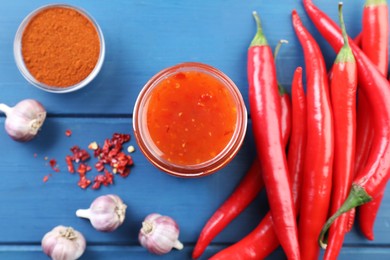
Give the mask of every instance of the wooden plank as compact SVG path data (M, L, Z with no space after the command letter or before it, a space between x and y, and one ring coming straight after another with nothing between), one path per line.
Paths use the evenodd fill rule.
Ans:
M3 1L1 7L0 47L0 86L2 99L10 104L14 104L24 98L35 98L44 103L51 114L131 114L135 100L140 90L150 77L162 69L186 61L195 61L207 63L220 69L233 79L239 88L247 102L246 55L246 51L255 31L255 25L250 12L257 10L261 15L265 32L272 48L281 39L287 39L291 44L282 48L277 64L280 82L289 88L295 66L303 65L302 51L291 26L290 17L291 10L295 8L301 14L304 24L308 26L320 43L329 68L334 58L334 53L329 46L318 34L305 14L299 1L282 0L274 1L243 1L237 0L193 1L112 1L108 4L74 0L68 2L86 9L99 23L105 36L107 49L105 62L100 74L91 85L75 93L59 95L44 92L33 87L21 76L15 64L12 51L14 35L22 19L31 11L48 2L43 0L27 2L21 6L17 1ZM360 19L364 0L346 1L344 11L348 30L353 37L361 28ZM322 0L315 2L333 18L337 20L337 0L326 1Z
M184 249L180 251L175 250L166 255L160 256L153 255L147 252L144 248L137 246L87 246L87 248L80 260L87 259L101 260L110 259L120 260L135 259L140 259L151 260L155 259L184 260L190 260L193 247L185 245ZM41 247L37 245L31 245L29 246L0 246L0 258L10 260L23 259L28 260L32 259L37 260L43 260L48 259L41 251ZM358 248L350 247L345 247L341 252L338 259L343 260L348 260L352 259L357 260L365 260L373 257L378 260L389 260L390 248L386 247L382 248L362 247ZM218 245L213 245L208 248L200 259L200 260L204 260L213 255L224 248L224 246ZM284 259L284 256L280 248L271 255L270 259ZM323 251L321 257L323 256Z
M253 142L250 127L243 147L235 159L225 168L219 172L208 177L195 179L182 179L169 176L155 169L142 155L133 139L130 144L136 146L136 151L133 155L135 165L130 176L124 180L117 176L113 187L104 187L99 190L81 190L77 185L78 177L67 173L64 158L69 153L69 148L75 145L86 148L90 142L95 141L101 143L115 132L132 133L131 119L89 118L49 118L36 139L28 143L16 143L5 135L3 128L0 132L0 173L2 177L0 184L0 206L0 228L5 235L0 235L0 243L35 243L41 239L43 235L53 227L60 224L72 226L84 233L90 243L136 243L141 221L148 213L157 212L175 217L181 228L181 239L186 243L195 243L202 226L223 201L227 198L248 168L254 155ZM74 214L77 209L88 207L95 197L109 193L116 193L129 205L125 224L118 230L111 234L100 233L94 230L86 220L76 218ZM265 196L263 193L250 207L215 239L215 243L233 243L247 234L256 226L267 209ZM389 245L388 235L389 233L390 195L388 190L376 224L375 228L376 238L375 242L368 242L355 230L347 236L346 245ZM61 172L55 173L47 164L45 157L54 158L58 161ZM64 136L67 128L74 132L71 137ZM45 184L43 177L48 174L53 174ZM89 175L94 175L97 171L92 171ZM0 125L4 124L1 118Z

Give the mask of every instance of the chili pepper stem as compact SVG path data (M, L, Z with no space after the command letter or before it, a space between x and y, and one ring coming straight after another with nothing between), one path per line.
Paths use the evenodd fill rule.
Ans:
M12 108L8 106L5 104L1 103L0 106L0 111L3 112L7 117L8 115L8 114L11 110Z
M90 210L88 209L78 209L76 212L76 216L78 217L90 219Z
M282 39L281 39L276 46L274 52L274 59L276 60L277 57L279 53L280 49L283 43L284 44L288 44L288 40Z
M372 6L376 5L387 4L387 1L385 0L367 0L365 4L365 6Z
M267 46L268 44L268 43L265 36L264 36L263 32L260 18L256 11L252 11L254 12L252 13L256 22L257 27L257 31L250 45L250 47L255 46Z
M276 63L276 59L279 53L280 49L283 43L284 44L288 44L288 41L284 39L281 39L276 46L274 51L274 55L275 65ZM282 96L287 93L284 87L278 82L278 90L280 95Z
M348 36L347 34L345 25L342 11L343 3L341 2L339 2L338 6L339 18L341 26L342 34L344 42L344 44L336 58L336 59L335 63L346 62L350 62L355 63L355 59L351 49L349 45Z
M335 214L329 218L323 227L320 234L318 241L321 248L326 249L327 246L326 235L332 223L341 215L345 213L354 208L364 204L372 200L372 197L366 192L364 188L358 185L354 184L351 189L350 193L347 198L343 204Z

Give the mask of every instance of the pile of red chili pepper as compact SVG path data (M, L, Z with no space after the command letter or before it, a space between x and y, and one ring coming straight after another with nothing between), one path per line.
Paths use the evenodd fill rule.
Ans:
M214 255L209 259L263 259L273 252L280 244L288 259L318 259L321 247L325 249L324 259L337 259L343 244L345 234L351 230L355 217L355 208L359 207L358 222L363 235L368 239L374 239L373 226L390 174L390 99L390 85L387 79L388 65L388 8L386 0L366 0L363 13L362 32L353 40L348 37L342 14L342 3L339 4L339 19L341 28L314 4L312 0L303 0L303 6L311 21L336 52L337 56L332 68L327 71L321 50L316 40L305 27L296 11L292 10L292 25L303 50L306 72L306 94L302 84L303 69L299 66L294 73L291 90L291 106L287 94L279 92L273 53L262 29L259 16L254 13L258 31L249 47L247 68L249 88L249 102L257 154L251 167L234 191L208 221L201 232L192 256L197 260L216 236L249 205L264 187L269 201L270 211L253 231L241 240Z

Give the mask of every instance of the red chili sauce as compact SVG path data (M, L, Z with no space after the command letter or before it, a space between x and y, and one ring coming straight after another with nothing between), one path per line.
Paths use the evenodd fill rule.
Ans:
M163 158L172 163L179 165L193 165L208 161L220 153L227 145L231 139L236 127L237 115L237 108L231 93L226 88L221 81L206 73L195 71L180 72L169 76L157 84L150 97L147 112L147 126L152 140L157 147L163 154Z

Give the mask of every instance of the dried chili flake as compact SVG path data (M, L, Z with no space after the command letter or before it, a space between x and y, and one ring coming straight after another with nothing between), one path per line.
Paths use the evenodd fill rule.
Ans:
M106 186L106 181L107 177L106 176L102 174L97 174L99 175L95 176L94 183L92 187L92 189L98 189L100 188L102 184Z
M70 173L74 173L75 171L73 163L73 161L72 157L68 155L68 156L65 157L66 162L68 170Z
M98 148L94 150L94 157L96 158L100 158L102 153L100 146L99 148L98 146Z
M73 154L77 153L80 149L78 145L77 147L76 145L72 147L71 146L70 150Z
M95 168L98 169L96 170L100 172L104 170L105 168L104 164L100 161L99 161L95 164Z
M99 146L96 142L91 142L87 148L93 151L93 156L98 159L94 166L98 172L103 172L105 173L96 175L92 181L86 177L86 173L93 168L85 162L90 158L90 154L85 150L76 145L70 148L72 155L65 156L68 167L68 171L75 172L74 163L78 164L77 172L79 173L80 179L78 185L85 190L93 181L92 189L99 189L101 185L108 186L114 183L114 173L118 173L123 177L130 175L130 166L134 164L131 156L122 152L123 144L130 140L130 135L126 134L114 133L111 139L105 139L103 145ZM112 173L106 169L106 164L112 167Z
M77 163L81 161L82 162L84 162L90 158L90 155L87 150L81 149L77 146L74 146L70 149L73 154L72 159Z
M96 189L94 190L99 189L100 189L101 185L101 183L99 182L94 182L93 186L92 184L92 189Z
M90 171L92 169L89 165L82 163L80 163L78 168L77 171L79 173L80 177L85 176L86 172Z
M72 135L72 131L69 129L68 128L65 132L65 134L68 138L69 137Z
M91 180L87 179L85 176L81 176L83 177L80 177L80 179L78 183L79 184L77 185L83 189L85 189L91 184Z
M127 177L130 173L130 168L126 168L121 172L119 172L120 176L123 177Z
M105 175L106 179L104 185L105 183L105 187L106 186L110 184L113 184L113 178L114 178L113 174L106 170L105 173Z
M119 153L120 149L116 147L112 149L111 149L108 154L108 157L112 157L110 158L114 157Z
M51 159L49 162L49 164L51 167L55 172L59 172L60 171L58 165L57 166L57 161L55 159Z
M43 181L43 182L47 182L49 178L49 176L48 175L44 176Z

